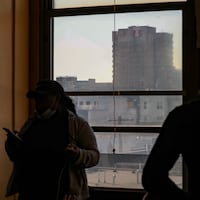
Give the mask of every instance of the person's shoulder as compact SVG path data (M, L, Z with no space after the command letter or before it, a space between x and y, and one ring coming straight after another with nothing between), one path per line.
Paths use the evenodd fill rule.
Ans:
M88 123L85 119L78 115L77 115L70 111L68 111L69 120L73 121L77 121L81 123Z
M178 113L182 115L183 113L183 116L186 112L188 114L193 113L191 114L199 113L200 111L200 99L194 99L196 100L189 101L183 104L176 107L172 110L172 113Z
M197 110L195 109L200 109L200 99L194 99L190 101L189 101L182 105L183 109L192 109Z

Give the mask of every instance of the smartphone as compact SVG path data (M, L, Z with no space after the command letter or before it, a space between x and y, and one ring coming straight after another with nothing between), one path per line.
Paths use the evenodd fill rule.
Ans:
M7 128L3 128L3 129L7 134L8 135L9 135L22 142L22 140L19 136L9 129Z

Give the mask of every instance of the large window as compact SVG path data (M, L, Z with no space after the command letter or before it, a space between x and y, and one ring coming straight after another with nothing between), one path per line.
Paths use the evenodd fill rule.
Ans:
M158 135L163 122L169 112L175 107L184 102L184 72L185 66L183 53L185 52L184 20L186 15L185 8L187 1L143 1L123 1L67 1L55 0L49 2L48 24L50 48L49 55L50 71L51 77L62 84L67 94L72 97L76 105L78 113L88 121L95 131L101 156L99 164L95 167L88 169L87 173L90 186L129 188L142 188L141 181L142 170L147 157ZM179 186L183 187L182 159L180 158L171 172L171 176Z

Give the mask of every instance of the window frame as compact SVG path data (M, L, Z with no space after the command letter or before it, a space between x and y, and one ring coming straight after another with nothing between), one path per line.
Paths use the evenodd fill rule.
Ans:
M195 40L195 33L194 4L194 0L189 0L185 2L153 3L138 4L118 5L91 7L70 8L52 9L52 0L45 0L43 1L39 1L40 15L39 30L39 79L53 79L53 22L52 17L65 16L88 15L96 14L119 13L132 12L153 11L176 10L183 10L183 49L182 56L183 54L182 75L182 90L172 91L162 91L164 90L156 91L87 91L85 92L81 91L67 92L67 95L74 96L110 96L117 95L115 96L142 95L146 96L157 95L155 96L164 95L168 96L173 95L181 95L183 98L183 104L187 101L198 95L198 87L199 89L198 81L199 79L198 74L198 70L194 60ZM99 126L93 126L94 132L136 132L155 133L159 133L161 127L155 126L156 127L150 126L134 126L130 127L106 126L107 127ZM187 183L187 172L183 161L183 189L187 190L188 186ZM191 77L195 78L191 84Z

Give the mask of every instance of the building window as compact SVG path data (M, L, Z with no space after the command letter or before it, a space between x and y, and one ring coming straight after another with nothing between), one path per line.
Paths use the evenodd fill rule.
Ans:
M147 102L144 102L144 109L147 109Z
M69 1L54 0L49 5L46 19L48 24L50 52L49 50L50 76L62 84L67 94L71 96L76 104L78 113L87 120L94 129L101 154L101 158L98 166L87 170L89 185L101 187L137 188L142 188L141 181L142 168L156 139L164 119L173 108L183 103L184 88L183 83L183 74L185 66L183 60L184 44L185 38L183 32L184 18L187 14L184 8L188 1L158 1L145 1L142 5L140 1L98 1ZM171 172L173 178L177 179L177 184L182 184L182 167L178 161L178 173ZM94 107L89 103L94 101Z
M86 105L90 105L90 101L88 101L87 100Z
M163 107L162 102L157 102L157 109L163 109Z

